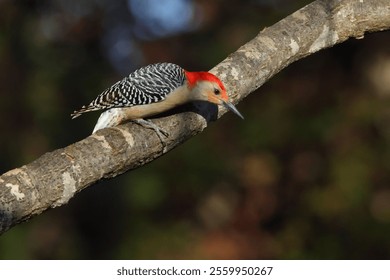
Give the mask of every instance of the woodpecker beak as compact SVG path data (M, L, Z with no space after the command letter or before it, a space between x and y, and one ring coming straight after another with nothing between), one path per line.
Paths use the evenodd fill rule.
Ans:
M231 102L226 101L222 100L224 107L225 107L229 110L233 112L241 118L244 119L244 117L242 115Z

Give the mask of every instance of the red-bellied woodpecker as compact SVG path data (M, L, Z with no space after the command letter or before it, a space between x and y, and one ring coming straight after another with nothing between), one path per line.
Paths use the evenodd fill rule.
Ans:
M71 118L76 118L83 113L98 110L108 110L102 113L93 131L93 133L101 129L118 125L128 120L135 121L156 131L161 139L159 132L165 133L150 122L143 120L143 118L158 114L185 103L193 101L207 101L215 104L224 106L242 118L244 118L229 100L223 83L214 75L208 72L190 72L183 69L179 66L171 63L156 63L139 69L104 91L94 100L88 105L73 113Z

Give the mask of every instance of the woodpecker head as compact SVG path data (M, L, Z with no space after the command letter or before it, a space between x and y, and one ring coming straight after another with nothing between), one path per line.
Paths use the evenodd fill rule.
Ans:
M207 101L214 104L221 105L225 107L229 110L233 112L243 119L245 118L241 114L236 108L229 100L226 90L223 84L218 77L208 72L191 72L185 71L186 77L187 77L188 85L193 93L194 100L200 100Z

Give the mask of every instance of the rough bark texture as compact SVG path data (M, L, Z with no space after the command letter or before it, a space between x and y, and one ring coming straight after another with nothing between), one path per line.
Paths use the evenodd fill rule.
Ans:
M223 108L218 109L210 105L198 103L194 107L193 112L185 112L157 119L156 123L166 131L170 133L164 150L157 135L152 131L130 123L117 127L102 130L78 142L46 154L31 163L10 171L0 176L0 234L15 225L47 210L67 203L76 193L100 180L114 177L124 172L141 166L157 158L203 130L207 127L208 122L220 117L226 112ZM344 41L352 37L362 39L365 33L390 29L390 0L323 0L314 2L289 16L272 26L263 30L252 40L240 48L211 70L223 80L233 101L237 103L291 63L306 56Z

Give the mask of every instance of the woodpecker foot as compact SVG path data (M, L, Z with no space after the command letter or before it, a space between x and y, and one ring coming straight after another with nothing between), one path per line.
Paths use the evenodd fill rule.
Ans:
M165 139L163 138L167 138L169 135L170 134L159 127L149 120L141 119L137 119L132 121L145 128L146 128L154 130L158 136L163 146L165 152L166 144Z

